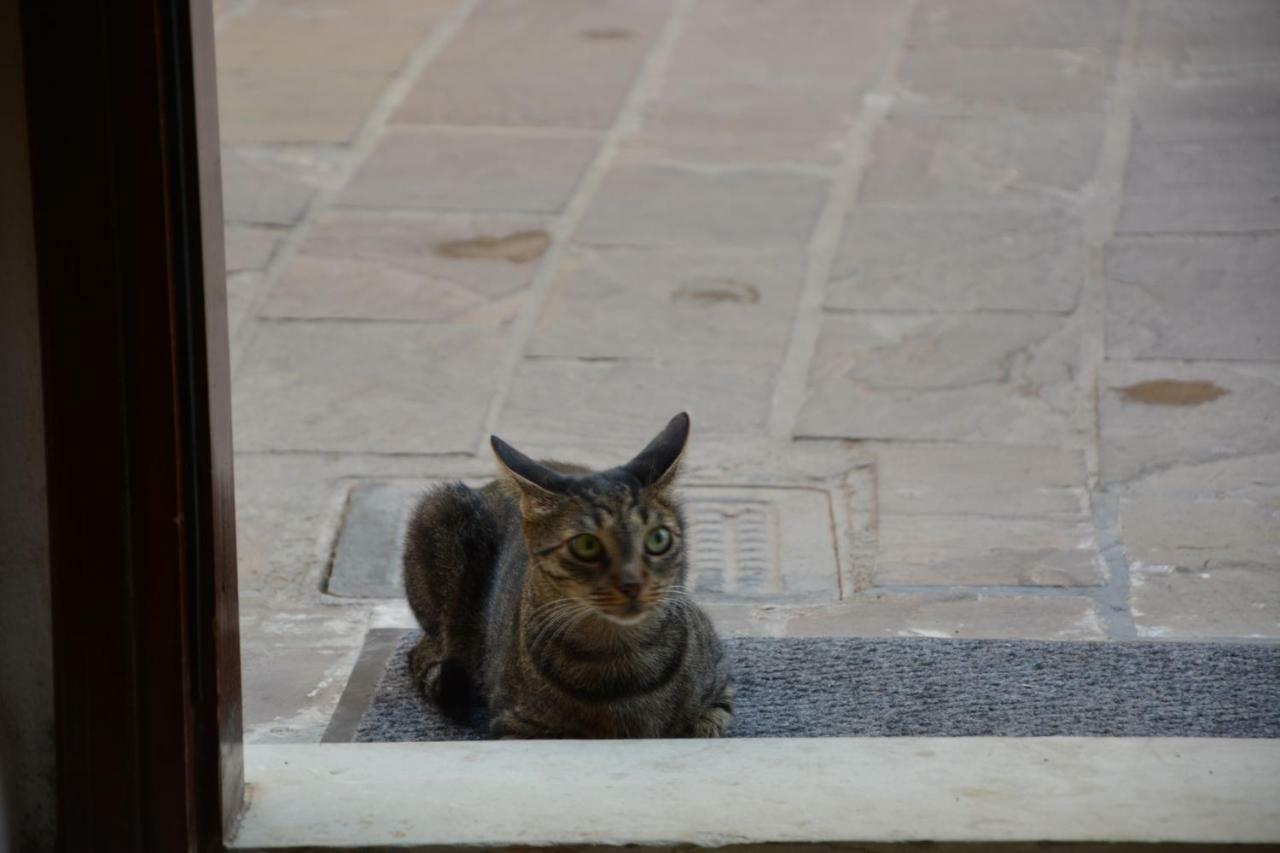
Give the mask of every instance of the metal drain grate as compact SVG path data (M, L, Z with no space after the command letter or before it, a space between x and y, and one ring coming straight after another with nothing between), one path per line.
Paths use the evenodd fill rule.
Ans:
M839 572L830 495L823 489L795 486L742 487L734 486L693 486L683 489L691 548L689 586L695 598L703 602L756 604L832 602L840 598Z
M690 529L687 534L692 546L688 586L696 593L763 598L786 594L778 551L778 515L776 506L764 500L703 500L689 502L687 512Z

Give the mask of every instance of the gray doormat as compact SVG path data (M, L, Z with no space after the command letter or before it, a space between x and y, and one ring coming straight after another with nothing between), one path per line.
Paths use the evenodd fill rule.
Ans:
M1105 643L981 640L835 638L730 638L725 641L738 686L732 737L934 736L1126 736L1280 738L1280 645L1143 642ZM380 650L363 656L364 674L356 672L325 739L367 742L483 739L483 718L478 714L469 728L446 721L421 699L410 682L406 655L419 635L416 631L397 636L372 631L369 643Z

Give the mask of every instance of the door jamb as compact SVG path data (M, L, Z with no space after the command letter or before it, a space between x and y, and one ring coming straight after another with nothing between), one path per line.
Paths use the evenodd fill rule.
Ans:
M53 620L59 848L220 851L241 808L243 793L242 731L226 306L212 16L209 0L86 0L29 0L21 6L41 326Z

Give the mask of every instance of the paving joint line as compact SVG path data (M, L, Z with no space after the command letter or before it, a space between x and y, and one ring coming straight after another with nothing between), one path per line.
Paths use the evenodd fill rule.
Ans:
M1086 210L1082 225L1089 253L1089 265L1078 302L1077 314L1088 322L1081 324L1084 365L1080 382L1084 402L1078 416L1088 424L1084 453L1096 547L1107 575L1107 583L1090 595L1108 639L1132 639L1138 636L1130 606L1130 576L1119 529L1118 498L1102 489L1099 381L1105 358L1106 286L1103 266L1105 246L1115 235L1123 199L1124 183L1132 134L1132 114L1135 91L1135 55L1142 10L1141 0L1129 0L1121 42L1116 56L1113 81L1106 113L1106 123L1095 183L1100 195Z
M642 111L662 80L662 75L686 24L693 5L693 0L676 0L667 19L649 51L612 125L604 135L596 154L579 179L567 204L549 226L552 241L527 289L528 297L508 336L510 344L499 373L499 378L483 423L477 450L478 455L487 454L488 438L495 430L514 383L514 375L532 338L538 318L571 236L584 216L606 173L614 163L621 141L639 128Z
M895 102L894 83L918 0L911 0L904 8L892 55L887 58L878 80L864 93L861 106L845 137L842 160L830 182L826 200L808 244L806 271L791 327L791 333L784 358L775 374L768 429L768 436L779 443L790 442L805 401L809 370L816 351L821 328L827 284L838 252L846 216L855 204L874 133Z
M285 267L298 253L320 215L332 208L358 170L366 161L379 141L392 113L403 101L426 67L438 57L463 27L482 0L463 0L432 27L419 45L397 71L347 147L332 180L313 197L299 222L281 241L245 311L242 321L232 334L230 359L233 379L238 372L245 355L256 339L256 319Z

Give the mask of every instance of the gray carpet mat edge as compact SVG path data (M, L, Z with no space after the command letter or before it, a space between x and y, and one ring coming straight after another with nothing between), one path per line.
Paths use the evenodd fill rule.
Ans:
M1280 645L1269 643L1207 643L1156 641L1061 641L843 637L803 638L726 637L725 641L739 691L731 737L1070 736L1245 737L1280 738ZM396 742L484 739L482 712L466 727L441 718L416 692L409 677L406 656L418 636L417 630L376 629L371 632L323 741Z

